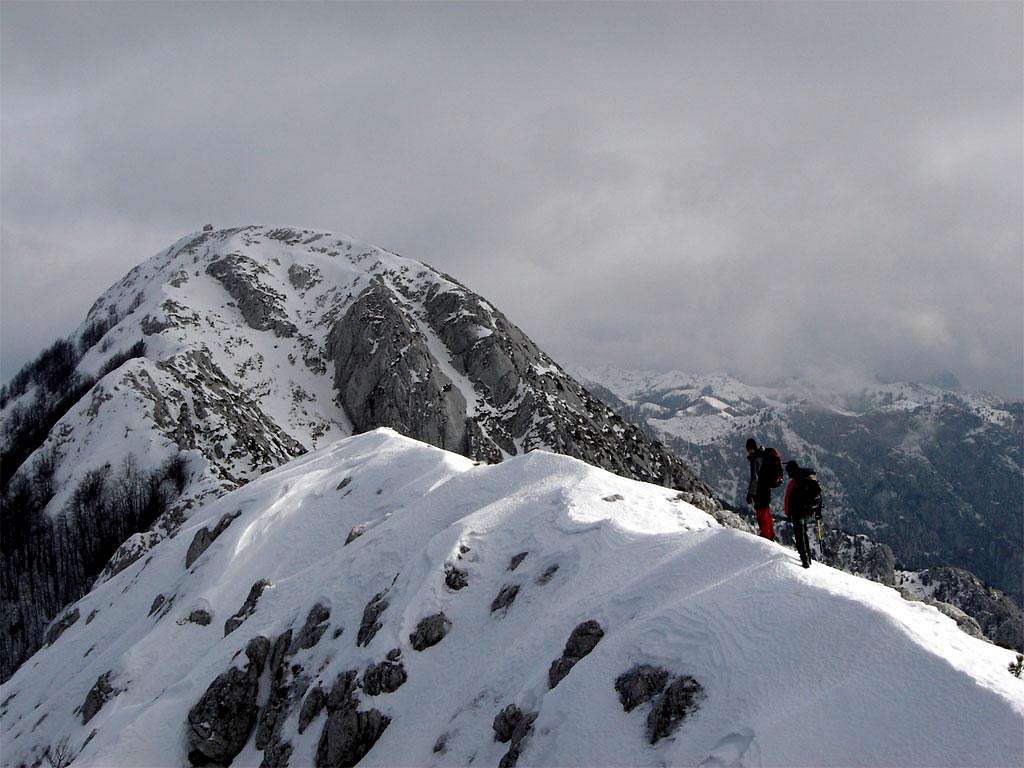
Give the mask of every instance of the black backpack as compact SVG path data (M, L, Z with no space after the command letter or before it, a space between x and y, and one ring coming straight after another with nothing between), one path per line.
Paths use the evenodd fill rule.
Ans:
M776 488L783 484L783 467L780 455L776 449L769 447L764 449L764 454L759 473L759 481L763 486L771 488Z
M791 492L790 505L796 519L816 518L820 519L822 515L822 500L821 489L813 470L807 470L794 480L796 484Z

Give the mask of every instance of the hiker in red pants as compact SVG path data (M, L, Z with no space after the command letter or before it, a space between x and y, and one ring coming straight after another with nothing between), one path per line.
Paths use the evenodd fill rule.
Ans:
M772 515L770 507L772 490L781 485L783 478L783 470L780 454L773 448L759 447L752 436L746 442L747 459L750 465L750 477L746 499L747 503L754 507L760 535L765 538L776 541Z

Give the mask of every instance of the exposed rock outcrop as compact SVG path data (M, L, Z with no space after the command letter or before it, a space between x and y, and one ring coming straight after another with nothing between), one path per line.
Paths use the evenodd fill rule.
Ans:
M357 633L357 646L364 646L368 645L382 625L379 619L382 613L387 609L389 602L387 598L388 589L374 595L364 609L360 627Z
M414 650L422 651L439 643L450 631L452 623L442 612L425 617L420 620L414 632L410 634L409 641Z
M516 584L510 584L502 587L498 594L492 602L490 608L492 613L499 610L508 608L514 601L520 589L520 585Z
M674 732L685 718L698 708L704 688L690 676L681 676L672 682L656 701L647 719L648 737L651 745Z
M670 676L668 671L651 665L641 664L622 674L615 680L615 689L618 693L620 702L625 712L629 712L638 706L647 702L664 691Z
M272 584L267 579L261 579L253 584L245 600L239 610L225 622L224 633L225 637L236 629L250 616L256 611L257 604L264 590Z
M186 553L185 566L189 569L195 562L209 547L217 537L226 530L233 520L240 516L241 512L237 511L223 515L214 528L210 530L204 526L197 531Z
M89 691L81 708L82 721L83 725L91 721L104 705L108 701L115 696L117 692L110 684L110 678L112 673L108 671L100 675L93 687Z
M499 762L499 768L513 768L516 764L523 748L523 743L531 731L538 712L525 712L515 705L511 703L497 714L492 725L495 735L495 740L501 743L510 743L509 749Z
M566 643L562 656L551 664L548 676L549 688L554 689L580 660L589 654L603 637L605 633L596 620L588 620L578 625L572 632Z
M187 719L188 760L195 766L227 766L244 747L252 732L258 713L257 698L259 690L259 678L270 650L270 641L264 637L255 637L247 645L245 651L248 662L243 669L232 667L214 680L189 712Z
M328 716L318 743L315 760L316 768L340 768L354 766L369 752L391 722L390 717L375 709L359 712L356 692L356 672L352 670L340 676L333 687L327 699Z
M372 664L365 670L362 680L363 691L370 696L375 696L385 693L393 693L407 681L407 674L402 663L386 660L376 664Z

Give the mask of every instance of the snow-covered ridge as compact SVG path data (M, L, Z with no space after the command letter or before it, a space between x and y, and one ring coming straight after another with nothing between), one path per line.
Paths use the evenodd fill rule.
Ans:
M0 397L5 498L11 510L6 538L19 544L0 559L0 679L40 643L46 623L64 604L82 595L96 577L106 578L144 555L146 548L177 529L203 501L235 488L309 450L346 436L382 426L489 463L539 448L575 456L627 476L676 488L707 508L717 508L710 491L679 459L596 400L492 305L450 277L422 263L348 237L308 229L252 226L192 233L134 269L100 297L70 341L59 342Z
M818 565L805 572L787 549L720 525L664 488L632 481L569 458L538 451L497 465L480 464L381 429L322 448L199 508L180 531L76 603L62 632L0 688L3 765L31 764L63 742L78 766L187 765L212 752L245 765L408 765L474 764L565 765L744 765L983 766L1023 763L1024 683L1005 671L1014 654L963 634L953 621L929 606L904 601L891 589ZM642 663L663 671L694 695L678 706L657 690L628 689L641 703L626 713L615 682ZM564 661L571 637L581 656ZM215 705L217 695L235 703L227 708Z
M807 382L793 381L775 387L753 386L729 376L620 370L610 366L576 371L581 378L606 388L608 400L627 418L646 425L687 462L728 501L743 505L747 475L742 446L749 435L780 450L785 457L816 468L825 493L827 527L864 535L893 550L898 568L915 571L933 569L932 577L957 588L946 591L944 601L959 592L953 602L976 617L988 636L1001 644L1024 649L1021 611L1012 601L941 566L967 569L1020 602L1024 543L1019 522L1020 497L1024 491L1024 404L987 395L962 392L926 384L902 383L869 386L853 394L827 390ZM892 585L896 581L890 552L887 565L872 576Z

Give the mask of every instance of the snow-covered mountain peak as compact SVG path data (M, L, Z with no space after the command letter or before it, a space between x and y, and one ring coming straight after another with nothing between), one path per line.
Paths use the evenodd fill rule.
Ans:
M629 477L673 487L708 509L719 509L709 489L678 459L596 399L491 304L450 277L423 264L351 238L296 228L243 227L196 232L135 268L100 297L72 338L58 341L13 378L0 397L3 492L12 510L5 533L12 546L0 565L7 609L0 619L0 677L40 643L46 623L65 603L80 596L95 577L107 578L139 558L162 536L174 532L204 500L232 490L303 453L343 437L382 426L481 461L494 462L539 448L574 456ZM50 560L72 563L72 575L57 576L56 565L21 587L26 571Z

